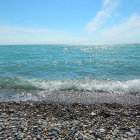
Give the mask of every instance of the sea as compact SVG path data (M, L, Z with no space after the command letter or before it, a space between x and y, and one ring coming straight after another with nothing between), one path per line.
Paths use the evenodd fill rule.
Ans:
M0 101L49 101L53 102L88 103L106 103L110 102L121 103L140 103L140 44L107 44L85 45L76 45L54 44L49 44L47 45L0 45Z

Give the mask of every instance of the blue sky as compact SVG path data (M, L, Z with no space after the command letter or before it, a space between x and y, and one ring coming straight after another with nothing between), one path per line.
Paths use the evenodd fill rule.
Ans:
M140 0L0 0L0 44L46 44L51 43L55 44L59 43L66 44L85 44L108 43L140 43Z

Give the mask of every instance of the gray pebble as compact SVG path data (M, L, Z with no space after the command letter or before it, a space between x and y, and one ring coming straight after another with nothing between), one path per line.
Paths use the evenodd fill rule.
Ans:
M136 130L133 128L131 128L131 132L134 134L136 134Z
M135 136L135 134L130 132L126 132L124 133L130 136Z
M119 134L119 130L117 129L115 129L114 132L115 135L118 135Z

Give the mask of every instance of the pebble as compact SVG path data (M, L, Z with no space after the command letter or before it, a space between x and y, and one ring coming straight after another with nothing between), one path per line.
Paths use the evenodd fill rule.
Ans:
M138 105L133 106L129 105L114 105L106 104L90 105L74 104L70 105L64 104L48 104L44 102L40 102L28 103L25 102L17 104L13 102L14 103L4 103L7 107L8 110L3 110L3 104L0 103L0 139L13 140L17 139L18 140L45 140L50 139L54 140L56 139L60 140L71 139L71 140L76 139L86 140L95 139L101 140L106 139L117 140L124 139L139 139L140 133L139 118L137 117L137 113L139 116L139 110L140 106ZM127 114L131 114L131 116L125 115Z
M136 130L133 128L131 128L131 132L134 134L136 134Z
M92 113L91 111L91 115L94 116L97 114L93 112Z
M102 128L98 130L101 132L101 133L106 131L105 130L105 129Z
M114 135L117 135L121 132L117 129L114 130Z
M124 138L128 138L128 135L126 134L123 135Z
M131 136L135 136L135 134L130 132L125 132L126 135Z

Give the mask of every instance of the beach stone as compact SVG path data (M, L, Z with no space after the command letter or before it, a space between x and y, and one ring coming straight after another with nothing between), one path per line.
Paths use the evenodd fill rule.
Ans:
M12 137L8 137L8 140L13 140L13 138Z
M3 128L3 126L0 126L0 132Z
M113 135L117 135L121 132L117 129L115 129L113 133L115 134Z
M104 110L99 113L99 114L105 118L107 118L111 116L110 112L106 111L104 111Z
M31 139L32 138L29 134L28 136L27 134L26 139Z
M103 133L104 131L105 133L105 129L101 128L100 130L99 128L99 132Z
M123 137L128 138L128 135L124 134Z
M24 138L25 134L23 133L21 133L19 134L20 138Z
M16 126L9 126L9 130L10 129L16 128Z
M54 117L51 118L52 121L56 121L58 119Z
M4 119L0 119L0 123L3 123L4 121Z
M30 106L33 106L33 103L30 103Z
M109 140L121 140L118 138L114 137ZM124 138L123 140L125 140Z
M91 111L91 115L94 116L97 114L93 112L92 113Z
M38 126L32 126L33 129L38 130Z
M95 132L93 132L93 136L98 139L102 139L102 136L98 134Z
M125 132L126 135L131 136L135 136L135 134L130 132Z
M134 128L131 128L131 132L134 134L138 133L137 132Z
M39 121L38 119L37 124L41 125L43 123L40 119Z
M39 135L35 136L37 137L37 140L41 140L41 136Z
M4 132L0 132L0 136L4 134Z
M7 113L14 113L16 112L12 109L13 110L8 110Z
M43 129L39 127L38 130L39 131L41 132L42 130Z
M0 135L0 140L5 140L5 137L1 137Z
M60 132L56 129L50 129L52 130L48 130L50 131L49 134L50 136L54 135L58 135L59 133Z

